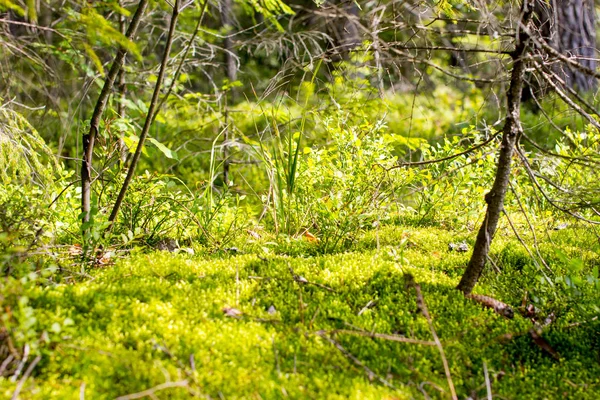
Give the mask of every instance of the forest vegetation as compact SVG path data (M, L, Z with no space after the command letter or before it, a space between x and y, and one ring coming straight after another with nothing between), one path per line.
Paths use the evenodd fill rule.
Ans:
M0 398L13 399L273 399L277 398L388 399L600 399L600 122L598 90L596 2L589 0L367 0L0 0Z

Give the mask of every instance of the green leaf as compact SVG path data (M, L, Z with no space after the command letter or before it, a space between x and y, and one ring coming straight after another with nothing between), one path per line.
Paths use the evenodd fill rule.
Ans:
M20 16L24 16L25 14L25 10L21 7L13 2L9 0L0 0L0 10L10 10L14 11Z
M104 78L105 74L105 71L103 67L102 63L100 59L96 53L89 44L83 42L83 46L85 51L88 55L98 71Z
M83 10L83 13L79 14L79 21L85 25L90 42L100 41L102 43L110 46L116 43L133 55L140 61L142 60L142 56L136 44L130 40L118 30L111 25L111 23L93 9L94 8L89 7Z
M177 160L177 156L175 152L171 150L167 147L155 139L152 138L148 138L148 141L153 144L168 158Z

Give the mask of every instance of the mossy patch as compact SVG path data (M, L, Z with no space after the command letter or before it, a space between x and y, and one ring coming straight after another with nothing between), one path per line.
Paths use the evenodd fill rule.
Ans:
M169 382L187 381L186 387L167 388L155 394L160 398L187 398L192 394L214 398L328 398L379 399L432 397L447 398L449 393L440 355L436 347L336 333L340 329L390 334L428 341L432 340L427 322L418 310L414 292L405 289L404 274L411 273L419 284L445 352L459 397L483 398L486 394L484 367L488 368L493 394L501 398L597 398L600 394L600 322L592 319L600 298L594 287L582 283L577 293L548 288L520 243L512 237L497 237L491 254L501 272L487 271L477 290L519 307L525 290L537 296L547 295L546 303L535 303L545 312L558 303L565 310L542 334L561 358L557 361L534 343L527 333L533 324L522 316L506 319L464 297L454 289L470 254L449 251L448 242L471 242L475 233L450 231L437 228L391 227L366 233L357 243L358 252L309 256L290 256L290 243L266 255L251 254L198 256L160 252L134 255L110 267L93 271L91 278L79 283L37 287L27 294L30 306L42 315L71 319L74 323L63 328L61 341L43 351L43 358L21 393L21 398L77 398L83 390L86 399L103 399L138 392ZM583 252L578 250L589 237L575 230L552 234L574 245L570 257L581 256L587 265L596 259L595 247ZM539 247L558 274L569 269L560 258L554 256L547 241ZM318 333L327 334L364 366L353 361ZM0 379L0 394L11 395L16 383ZM377 375L371 381L363 366ZM587 266L580 273L589 273Z

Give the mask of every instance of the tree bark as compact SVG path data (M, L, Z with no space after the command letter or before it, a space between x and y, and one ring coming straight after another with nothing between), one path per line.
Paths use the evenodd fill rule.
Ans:
M111 228L117 216L129 185L135 173L135 170L143 149L144 143L151 125L154 120L162 85L167 66L168 60L172 45L176 24L179 14L180 1L176 0L173 8L165 47L160 66L159 72L143 128L139 136L139 140L134 154L133 154L127 174L109 217L111 224L108 229Z
M486 214L477 236L472 256L457 288L465 294L470 294L480 277L486 263L492 239L496 231L498 222L502 212L510 176L512 155L517 145L522 132L520 117L520 107L526 63L524 57L529 51L528 37L524 31L519 28L516 40L515 50L511 54L513 65L510 83L507 93L507 111L497 165L497 170L492 189L485 196L487 207ZM534 0L524 0L522 7L520 22L524 27L529 25L533 12Z
M90 128L88 133L84 135L82 139L83 147L83 156L81 173L82 187L82 202L83 224L89 223L91 204L91 175L93 155L95 140L99 130L100 121L117 76L123 64L127 50L121 47L118 51L114 59L110 70L105 80L104 85L95 106L93 114L90 121ZM140 0L138 7L127 30L126 36L130 41L134 38L140 23L143 14L148 4L148 0Z
M548 2L541 0L536 0L535 8L536 20L535 24L539 31L542 38L563 55L575 58L583 66L595 71L597 66L596 53L595 5L593 0L552 0ZM595 90L597 86L596 79L564 64L560 64L556 71L565 81L568 86L575 87L583 92Z

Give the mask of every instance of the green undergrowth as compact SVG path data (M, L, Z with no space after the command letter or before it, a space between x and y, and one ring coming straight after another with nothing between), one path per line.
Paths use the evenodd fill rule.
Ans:
M76 283L32 287L26 294L29 306L38 316L35 329L55 332L61 338L39 348L42 359L21 391L21 399L71 398L106 399L139 392L170 382L187 381L186 387L171 387L155 392L156 398L188 398L192 393L204 398L314 398L365 399L450 398L439 350L435 347L331 332L342 329L400 335L431 342L432 338L427 321L418 311L414 290L406 289L404 275L410 272L418 282L442 344L459 398L486 398L485 367L495 399L574 398L591 399L600 397L600 322L596 319L600 297L597 282L597 240L591 231L575 226L540 237L539 251L554 272L546 278L518 240L504 227L499 230L490 253L498 272L487 269L476 292L504 301L515 308L532 303L543 315L562 310L541 334L561 359L555 359L527 335L533 323L519 315L509 321L463 296L454 289L471 252L450 251L448 245L464 241L471 246L476 232L394 226L368 232L359 239L354 252L309 256L293 251L294 246L311 246L305 242L290 242L265 252L256 251L261 246L251 243L235 252L195 255L158 252L131 255L112 266L94 269L89 278ZM0 396L11 396L17 383L0 378ZM562 253L554 250L553 242L561 242ZM572 276L571 286L559 277Z

